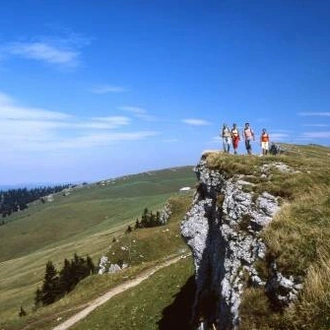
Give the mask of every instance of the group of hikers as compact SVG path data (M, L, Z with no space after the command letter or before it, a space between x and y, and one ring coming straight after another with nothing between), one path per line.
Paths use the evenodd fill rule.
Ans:
M238 154L237 153L238 146L241 139L240 133L237 127L237 124L234 123L232 128L230 129L227 124L224 123L222 129L221 135L223 143L223 149L225 153L229 153L231 145L233 146L234 154ZM242 135L244 139L246 151L250 156L252 153L252 143L255 139L255 134L249 123L247 122L244 127L243 132L242 130ZM269 151L269 135L264 127L261 133L260 137L261 153L263 155L267 155Z

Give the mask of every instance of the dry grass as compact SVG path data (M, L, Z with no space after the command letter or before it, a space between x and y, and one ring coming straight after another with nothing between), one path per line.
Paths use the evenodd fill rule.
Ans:
M304 283L304 289L299 298L299 302L286 311L282 321L285 321L286 329L311 329L328 330L330 326L330 270L329 249L325 250L319 251L317 261L311 264L307 270L307 272Z

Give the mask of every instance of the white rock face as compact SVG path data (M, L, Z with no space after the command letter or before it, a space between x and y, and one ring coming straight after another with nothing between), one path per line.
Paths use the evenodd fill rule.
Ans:
M196 292L194 310L194 323L198 329L216 329L221 330L238 329L240 321L239 310L247 272L253 284L265 286L265 282L260 279L254 265L259 258L264 258L266 249L265 245L260 238L258 234L272 219L279 208L277 199L265 191L257 198L248 192L244 191L244 187L251 184L241 179L235 178L226 179L220 172L208 169L205 160L201 160L195 169L196 174L199 181L199 186L194 196L193 205L181 224L181 231L182 235L191 249L193 254L196 273ZM295 283L282 280L283 276L276 273L273 278L278 278L277 282L273 279L272 283L268 281L269 291L272 292L273 284L279 286L278 280L285 285L289 283L292 287Z
M104 256L102 256L99 263L99 269L98 274L103 274L105 273L109 263L108 257Z
M109 267L108 273L113 274L121 270L121 267L117 264L111 264Z
M162 225L163 223L163 225L167 223L172 213L172 211L171 207L169 203L167 203L163 208L160 213L160 221Z
M108 274L113 274L123 269L128 267L128 264L123 263L122 268L117 264L112 264L108 258L107 256L102 256L99 263L99 267L98 274L102 275L103 274L110 273Z

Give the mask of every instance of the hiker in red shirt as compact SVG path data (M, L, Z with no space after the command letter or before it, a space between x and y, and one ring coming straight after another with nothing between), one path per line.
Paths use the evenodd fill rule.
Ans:
M265 127L262 131L260 138L261 149L262 151L262 155L267 155L269 150L269 135L266 130Z
M234 154L237 154L238 145L240 140L239 129L238 131L237 126L234 122L233 127L231 130L231 135L232 141L234 152Z

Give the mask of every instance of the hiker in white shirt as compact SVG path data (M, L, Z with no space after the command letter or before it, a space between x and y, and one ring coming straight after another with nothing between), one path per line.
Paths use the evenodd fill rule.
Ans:
M222 136L223 144L223 150L225 153L229 153L230 152L231 138L231 132L228 126L224 122L221 135Z
M255 140L255 137L254 132L250 126L250 124L249 123L245 123L245 128L244 126L243 134L245 142L245 146L248 154L251 155L252 153L252 146L251 142Z

